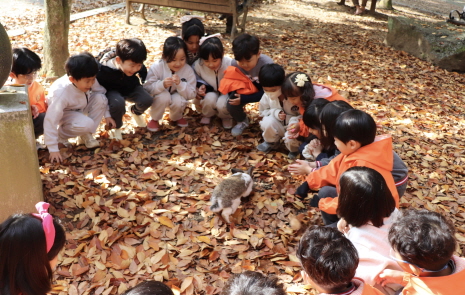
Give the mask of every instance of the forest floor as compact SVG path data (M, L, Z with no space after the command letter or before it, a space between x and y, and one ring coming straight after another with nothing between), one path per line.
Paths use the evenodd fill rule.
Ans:
M295 189L304 179L287 173L287 166L291 163L284 148L267 154L257 151L256 146L262 141L257 106L248 108L252 124L241 137L235 138L216 120L209 126L199 125L200 116L190 109L185 110L190 127L182 128L169 125L166 113L161 131L154 133L135 127L129 116L125 116L124 141L110 141L107 131L99 128L100 149L89 150L82 146L63 151L66 160L60 165L48 163L48 151L39 151L39 159L46 200L53 205L52 212L61 219L67 231L68 241L57 268L55 293L75 295L88 294L118 294L140 282L149 279L163 280L177 292L185 294L217 294L230 274L250 270L277 275L285 284L289 293L307 293L300 276L300 266L295 256L296 245L304 227L322 222L318 212L307 208L308 198L303 200L294 196ZM352 8L327 0L279 0L272 3L255 3L249 15L246 31L261 38L262 53L269 55L289 72L298 70L308 72L314 82L332 85L351 101L352 106L370 112L381 126L379 134L387 133L393 136L393 147L409 167L409 186L401 201L401 207L425 208L443 213L452 219L458 231L456 236L460 244L457 254L462 255L465 244L465 178L463 150L465 146L463 97L465 93L463 74L448 72L408 54L386 47L383 41L387 32L387 17L400 15L430 20L440 20L444 17L400 5L393 11L381 11L374 15L354 16ZM149 51L147 67L160 58L163 41L180 30L179 17L185 13L180 10L151 7L147 15L150 22L146 23L137 16L132 17L133 25L125 25L125 8L74 21L70 27L70 53L77 53L86 50L96 54L123 38L138 37L144 41ZM210 192L234 167L245 168L254 166L255 190L234 215L235 226L226 225L208 210ZM19 17L2 14L0 21L9 30L28 26L26 34L11 38L13 46L26 46L42 55L43 31L38 25L45 18L42 12L33 8ZM209 33L224 32L226 25L213 14L207 14L205 24ZM225 35L224 42L227 54L231 55L229 36Z

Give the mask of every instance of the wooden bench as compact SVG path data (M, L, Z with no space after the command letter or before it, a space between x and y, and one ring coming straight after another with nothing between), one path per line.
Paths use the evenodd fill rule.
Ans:
M252 0L244 1L242 19L239 23L239 18L240 14L236 11L238 5L237 0L126 0L126 23L130 25L130 15L132 8L132 3L141 3L142 5L138 11L142 14L142 18L147 21L145 17L144 10L146 4L170 7L181 9L200 11L222 14L228 14L233 16L233 23L231 33L231 39L233 39L236 31L236 27L240 28L242 33L245 31L245 27L248 11L248 7Z
M370 9L371 12L375 12L376 10L377 0L371 0L371 4ZM337 3L340 5L345 5L346 0L340 0L341 1ZM363 0L359 0L359 2L363 2Z

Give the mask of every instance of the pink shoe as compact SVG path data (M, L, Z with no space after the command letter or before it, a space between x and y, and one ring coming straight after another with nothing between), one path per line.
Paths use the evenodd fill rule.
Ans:
M211 120L211 117L202 117L201 121L199 122L202 124L206 125L210 124Z
M176 121L177 125L177 126L182 127L187 127L188 125L188 123L186 119L182 118Z
M150 120L150 121L147 125L147 129L152 132L154 132L158 131L160 127L159 122L154 120Z

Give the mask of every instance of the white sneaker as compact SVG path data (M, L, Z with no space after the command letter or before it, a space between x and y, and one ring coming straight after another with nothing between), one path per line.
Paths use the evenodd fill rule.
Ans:
M145 118L143 115L138 115L134 114L133 109L133 107L131 107L130 112L131 115L138 127L146 127L147 125Z
M95 148L100 146L99 141L94 138L91 133L89 133L84 135L83 135L78 138L78 144L85 144L86 147L90 149L91 148Z
M242 134L245 129L249 126L249 120L246 116L246 120L242 122L237 123L237 125L232 128L231 133L234 136L238 136Z
M121 129L112 129L110 132L110 138L114 139L118 141L122 140L123 139L122 137L122 133Z

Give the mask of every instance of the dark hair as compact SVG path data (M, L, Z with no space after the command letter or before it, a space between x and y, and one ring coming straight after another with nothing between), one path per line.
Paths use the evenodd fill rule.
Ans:
M449 219L439 213L426 210L421 210L409 209L401 212L391 227L388 235L389 241L393 249L404 259L408 262L425 269L432 270L436 270L440 269L449 262L456 248L455 231L455 227Z
M295 72L287 75L281 89L283 94L286 98L289 97L300 97L302 104L305 109L311 104L315 96L315 93L311 79L308 75L302 72ZM306 76L308 81L305 82L303 86L300 87L295 84L296 76L302 74Z
M337 118L344 112L353 108L349 103L339 100L338 100L327 103L321 111L319 119L320 119L321 126L326 131L321 133L321 140L320 138L322 144L326 149L330 149L335 148L334 141L334 131Z
M254 36L247 34L242 34L234 39L232 44L232 48L235 60L240 61L244 59L247 60L251 59L252 56L258 54L260 50L260 42L258 38Z
M351 140L353 140L359 143L363 146L373 143L375 139L377 126L373 118L368 114L360 110L353 109L344 112L337 118L333 133L335 138L339 139L341 141L345 144Z
M53 221L55 229L55 237L53 246L47 254L46 248L46 239L41 220L31 214L16 214L11 216L0 225L0 294L17 295L21 294L26 295L44 295L51 290L52 270L50 266L50 261L54 259L63 248L66 240L65 234L64 230L57 220Z
M336 288L344 286L350 283L354 276L359 262L357 251L353 244L340 232L336 228L319 226L311 226L302 236L296 254L300 260L304 270L315 283L324 288Z
M65 64L65 68L67 75L72 77L77 80L81 80L82 78L86 78L95 77L99 71L99 67L98 63L94 57L90 53L86 52L83 52L72 56L68 58Z
M174 294L170 288L163 283L162 282L154 281L147 281L140 283L132 288L129 289L120 295L174 295Z
M259 272L251 271L246 271L240 274L237 274L231 277L226 284L221 293L221 295L285 295L286 293L282 285L277 277L267 277Z
M337 211L337 213L340 217L345 219L347 223L355 227L359 227L371 222L374 227L381 227L383 224L383 219L390 216L396 206L395 201L383 176L378 172L372 168L355 166L350 168L343 173L339 181L340 185L339 201Z
M135 63L142 63L146 60L147 56L147 50L143 41L137 38L133 38L131 39L125 39L121 40L117 43L116 50L116 54L121 60L123 62L127 60L131 60Z
M187 60L187 46L185 42L181 39L177 37L173 36L171 36L166 39L164 43L163 48L162 58L166 60L167 64L168 63L174 60L179 49L185 50L184 51Z
M261 67L258 77L259 77L260 85L264 87L271 87L280 86L283 84L285 77L285 73L284 68L280 65L273 63L271 64L266 64Z
M321 129L320 114L322 110L329 102L329 101L323 98L320 98L313 100L311 104L307 107L303 115L303 121L306 126L312 129L319 130L320 132L320 137L321 135Z
M222 59L224 55L224 48L222 43L220 39L216 37L212 37L210 38L205 40L200 46L198 55L199 57L200 58L204 60L208 60L210 56L211 55L213 59Z
M11 72L16 75L26 75L36 71L40 70L42 65L40 57L35 53L27 48L23 47L24 48L13 48L12 52L13 54L13 62Z
M184 41L188 41L188 39L192 36L199 36L199 39L200 38L205 35L205 29L203 24L201 20L196 18L192 18L192 19L186 22L182 23L182 30L181 34Z

